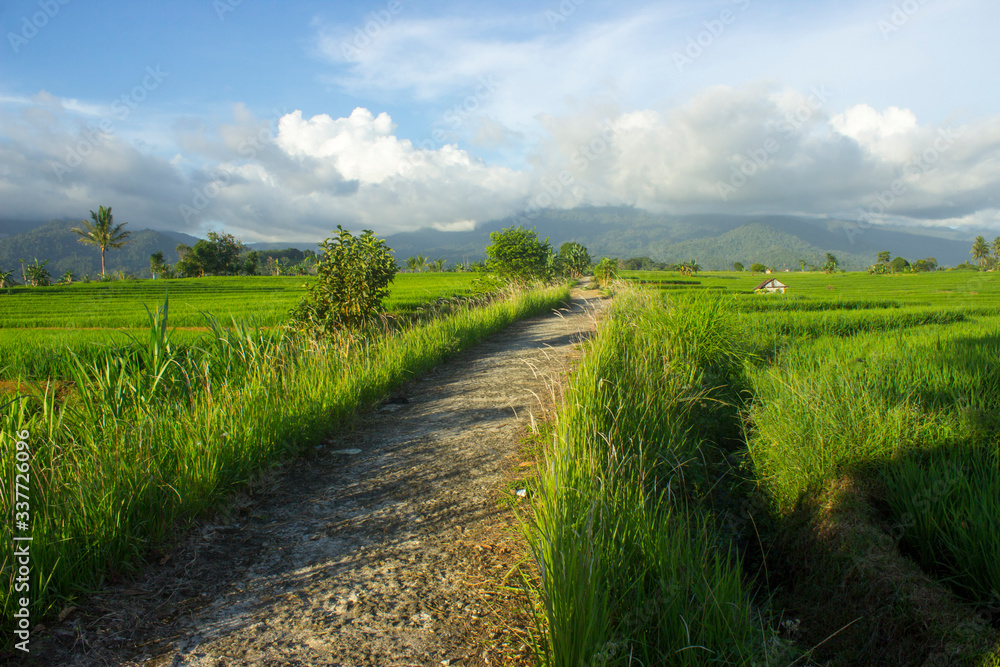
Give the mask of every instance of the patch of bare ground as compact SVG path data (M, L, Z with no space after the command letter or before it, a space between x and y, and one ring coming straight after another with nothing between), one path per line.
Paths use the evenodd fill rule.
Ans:
M530 427L551 405L554 394L603 303L597 293L578 291L562 311L520 322L405 387L384 405L361 418L353 431L333 437L310 457L293 462L260 479L211 520L191 531L136 578L107 585L33 637L32 651L38 664L85 665L486 665L531 663L527 630L532 624L513 569L529 557L510 503L502 502L524 470L523 440Z

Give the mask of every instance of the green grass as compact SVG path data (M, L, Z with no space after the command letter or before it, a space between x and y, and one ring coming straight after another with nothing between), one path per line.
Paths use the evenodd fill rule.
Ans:
M284 322L290 309L306 294L306 286L316 279L312 277L244 277L216 277L175 280L144 280L101 283L79 283L39 288L19 287L0 289L0 302L5 306L0 312L0 329L21 328L141 328L146 326L146 308L154 310L168 294L172 305L172 325L180 327L204 327L203 310L223 321L233 316L255 322L260 326L276 326ZM403 273L396 276L385 306L390 313L408 312L438 298L469 294L474 273Z
M275 327L287 322L289 310L305 296L305 285L315 278L295 277L213 277L181 280L148 280L102 283L80 283L42 288L16 287L0 291L0 379L23 377L37 379L51 377L65 367L63 351L68 348L90 360L96 353L95 343L125 344L147 324L147 308L154 310L169 294L172 326L204 331L207 326L204 312L226 323L233 317L263 327ZM466 273L397 274L385 305L388 313L409 316L438 299L468 295L474 274ZM204 336L193 332L177 331L175 343L194 344Z
M126 349L106 348L103 354L72 364L75 389L59 401L51 393L9 403L2 409L4 422L0 435L2 512L9 517L12 508L15 430L29 430L33 457L31 464L32 549L31 598L34 619L93 587L109 572L127 572L178 525L216 507L220 500L267 468L306 451L352 421L357 413L381 399L394 387L521 318L547 311L568 297L566 286L496 297L492 303L460 308L445 317L399 331L365 344L315 346L250 326L214 327L208 345L174 347L162 312L150 323L140 344ZM13 610L13 589L7 585L0 596L6 624ZM3 579L13 576L13 562L8 549L3 558ZM0 540L10 545L12 526L6 520L0 530Z
M917 305L954 308L969 306L996 306L1000 295L1000 272L951 271L877 276L864 273L846 273L830 274L807 272L781 272L768 275L751 275L746 272L705 272L689 277L674 272L638 271L621 271L620 276L631 281L682 281L695 284L685 286L731 292L740 299L772 300L781 303L807 302L829 304L846 301L895 302L901 305ZM751 293L755 286L769 278L776 278L789 287L784 295L755 295ZM662 287L685 289L683 285L662 285Z
M556 427L554 442L541 467L528 531L539 573L538 658L545 665L634 664L746 664L782 650L780 643L767 643L741 567L702 501L714 481L715 465L722 455L715 443L728 439L736 425L719 384L733 367L739 351L731 306L718 298L683 299L668 308L652 294L625 289L616 295L570 384Z
M1000 520L996 511L1000 490L1000 470L997 457L1000 438L1000 322L993 290L997 279L989 275L990 286L960 305L911 306L896 293L896 302L852 307L852 301L802 300L752 296L777 306L742 308L741 325L762 354L747 369L752 402L746 413L750 428L749 451L756 474L782 515L818 497L840 479L853 479L878 489L903 552L914 557L927 571L953 585L958 592L980 605L1000 604L1000 571L996 566L1000 552ZM924 280L927 287L953 276L904 276Z

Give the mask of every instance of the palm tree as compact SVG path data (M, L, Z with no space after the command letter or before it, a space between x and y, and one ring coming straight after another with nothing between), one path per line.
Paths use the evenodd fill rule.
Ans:
M433 261L429 263L429 267L432 272L443 272L446 263L445 259L441 258Z
M14 285L14 281L11 277L13 273L13 270L5 271L0 268L0 288L10 287Z
M80 235L79 243L87 245L93 245L99 247L101 251L101 258L102 276L105 276L105 253L107 249L117 249L122 247L127 243L130 232L121 230L128 222L114 225L111 207L99 206L99 212L90 211L92 221L81 220L82 228L76 227L69 230Z
M407 269L414 272L423 272L428 266L426 257L421 254L415 257L411 256L405 262Z
M993 255L995 261L1000 262L1000 237L996 237L992 243Z
M970 253L976 261L978 265L982 268L986 261L990 255L990 247L986 242L983 236L979 235L975 239Z

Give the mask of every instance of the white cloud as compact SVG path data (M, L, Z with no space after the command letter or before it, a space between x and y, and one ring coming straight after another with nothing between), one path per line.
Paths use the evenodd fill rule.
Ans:
M324 114L306 117L298 110L261 120L237 104L231 122L216 127L199 120L180 120L174 128L174 147L161 158L113 134L103 135L80 125L58 99L0 106L0 191L7 218L78 217L100 204L110 205L136 228L150 226L198 233L221 226L250 240L303 241L320 239L338 223L355 230L370 228L381 234L431 227L444 230L468 229L478 222L515 215L530 207L625 204L666 212L795 213L856 218L867 211L877 221L1000 227L996 194L1000 185L1000 116L954 126L923 125L909 109L856 106L836 111L822 89L796 91L759 84L741 87L712 86L677 107L621 109L601 98L564 114L539 116L535 130L540 142L523 170L489 164L453 144L424 149L401 136L389 115L360 108L340 119ZM75 151L80 163L67 164ZM491 126L490 135L504 135Z

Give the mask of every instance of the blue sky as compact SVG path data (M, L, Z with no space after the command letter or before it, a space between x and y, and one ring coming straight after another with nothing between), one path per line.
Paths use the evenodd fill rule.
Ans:
M7 220L82 216L102 203L135 226L201 233L222 228L252 240L316 240L337 224L385 233L422 228L463 229L486 220L551 206L626 204L669 213L792 213L885 223L1000 230L1000 89L993 84L1000 48L991 32L1000 24L1000 5L983 0L806 3L774 0L721 0L717 2L603 2L595 1L422 3L412 0L342 3L206 0L165 3L38 0L0 4L0 192Z

